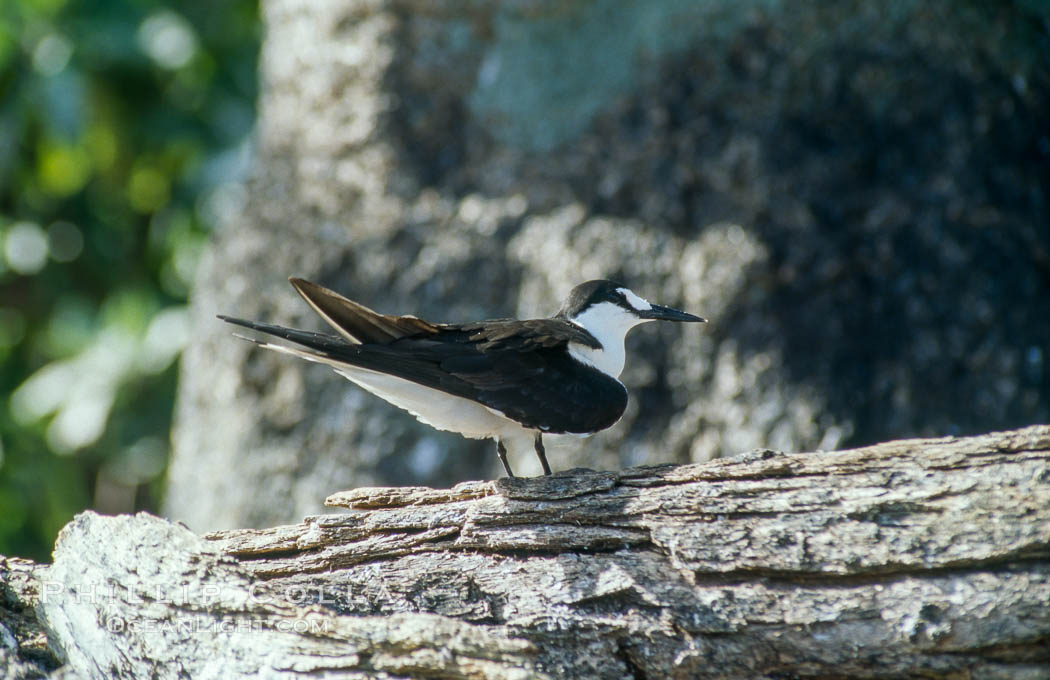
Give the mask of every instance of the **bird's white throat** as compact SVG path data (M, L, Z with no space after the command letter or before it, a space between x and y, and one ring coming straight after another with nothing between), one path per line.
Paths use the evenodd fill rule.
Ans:
M588 308L569 320L585 329L601 343L603 349L595 349L579 343L571 342L568 347L569 354L574 358L599 370L606 374L616 378L622 373L625 363L625 337L632 328L649 320L641 318L620 306L610 302L603 302ZM632 293L631 304L640 309L650 308L644 300Z

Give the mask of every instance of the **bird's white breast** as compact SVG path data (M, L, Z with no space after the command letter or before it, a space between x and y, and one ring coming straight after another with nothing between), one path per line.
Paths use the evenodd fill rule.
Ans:
M604 349L595 349L577 342L569 342L568 351L573 358L602 372L615 378L621 374L625 365L625 348L622 339L618 345L614 342L609 344L603 343Z

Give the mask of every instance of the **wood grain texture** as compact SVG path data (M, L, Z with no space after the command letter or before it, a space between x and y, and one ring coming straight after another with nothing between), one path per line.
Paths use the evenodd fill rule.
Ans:
M897 441L856 450L789 455L764 450L700 465L644 467L615 472L575 470L552 477L465 483L451 489L407 488L355 489L327 499L347 513L310 517L298 525L198 535L148 515L110 518L84 513L62 531L40 609L52 642L75 669L94 677L288 677L330 674L341 677L850 678L1050 678L1050 425L975 437ZM113 594L91 601L73 596L98 584L113 584ZM178 631L188 616L208 634Z

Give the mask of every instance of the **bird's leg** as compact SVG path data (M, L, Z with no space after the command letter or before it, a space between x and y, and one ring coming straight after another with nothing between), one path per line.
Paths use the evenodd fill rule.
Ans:
M501 439L497 437L497 453L500 460L504 467L508 477L514 478L515 476L510 467L507 458L507 451Z
M545 454L545 449L542 442L542 433L537 431L534 440L535 451L541 463L545 475L549 477L552 473Z

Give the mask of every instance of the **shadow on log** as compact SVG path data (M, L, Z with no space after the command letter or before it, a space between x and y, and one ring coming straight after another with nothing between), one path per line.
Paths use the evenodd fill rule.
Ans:
M61 532L51 568L34 570L38 614L65 669L90 677L417 677L484 678L766 678L805 677L1044 678L1050 676L1050 425L975 437L898 441L855 450L789 455L764 450L706 464L634 468L618 472L570 471L553 477L465 483L447 490L412 487L359 489L331 496L327 502L350 512L312 517L297 525L196 535L181 526L148 515L109 517L84 512Z

